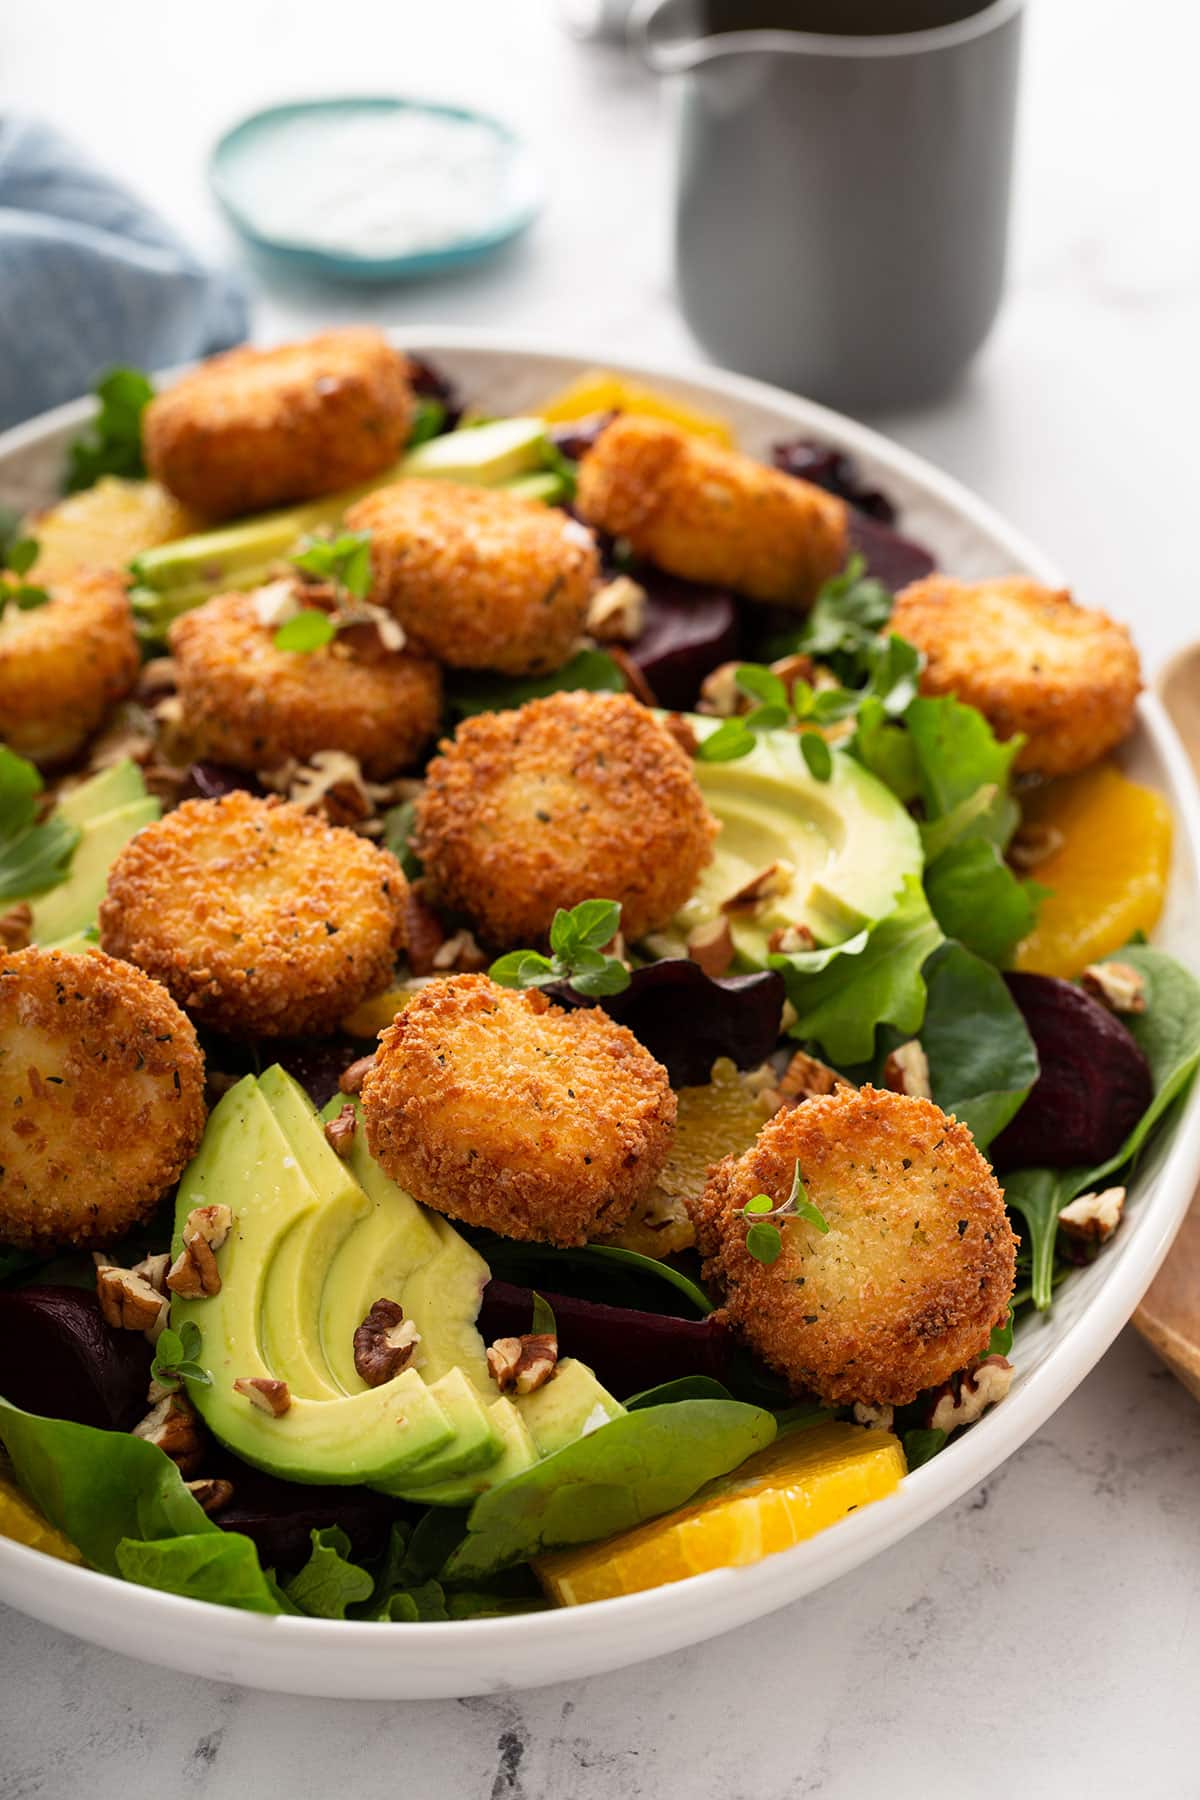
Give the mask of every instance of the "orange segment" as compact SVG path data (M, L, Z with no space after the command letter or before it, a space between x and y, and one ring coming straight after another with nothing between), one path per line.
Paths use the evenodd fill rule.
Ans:
M64 1561L81 1564L83 1559L76 1547L38 1511L14 1482L0 1476L0 1535Z
M719 418L697 411L670 395L602 369L590 369L555 394L538 409L538 415L552 423L566 422L614 410L628 412L667 421L689 432L729 447L735 447L736 440L729 426Z
M784 1434L729 1475L717 1478L681 1509L605 1541L547 1555L534 1565L547 1594L560 1604L575 1605L644 1590L718 1568L749 1564L815 1535L853 1510L891 1494L907 1471L902 1447L893 1435L840 1422Z
M754 1142L768 1115L758 1093L728 1058L717 1059L709 1085L679 1088L676 1132L665 1166L647 1201L637 1208L620 1232L603 1240L658 1259L693 1246L695 1237L686 1202L703 1191L708 1166L729 1154L740 1154Z
M155 482L104 477L92 488L69 496L28 522L40 546L31 579L41 582L56 582L81 565L122 570L138 553L192 533L201 522Z
M1017 969L1061 977L1075 977L1087 964L1113 954L1137 931L1151 932L1161 913L1170 861L1173 822L1167 804L1160 794L1128 780L1112 763L1102 763L1079 774L1055 780L1030 795L1022 804L1025 825L1051 827L1062 834L1062 844L1030 871L1033 879L1054 892L1043 902L1035 928L1018 947L1014 963Z

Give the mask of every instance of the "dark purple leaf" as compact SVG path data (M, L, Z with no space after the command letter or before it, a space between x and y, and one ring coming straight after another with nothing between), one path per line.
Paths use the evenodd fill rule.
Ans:
M386 1545L391 1523L403 1510L397 1501L362 1487L325 1487L289 1483L251 1468L216 1448L204 1465L203 1474L228 1479L234 1488L232 1500L213 1517L223 1529L245 1534L254 1541L264 1566L287 1571L304 1563L311 1549L311 1531L337 1525L347 1532L356 1561L378 1555Z
M103 1320L95 1293L85 1288L49 1285L0 1290L0 1395L27 1412L101 1428L128 1430L145 1414L152 1350L141 1332L112 1330Z
M702 1374L724 1381L729 1377L733 1344L726 1326L713 1314L701 1320L679 1318L597 1303L539 1289L554 1311L560 1355L575 1357L590 1367L617 1399L683 1375ZM488 1344L503 1336L518 1336L531 1330L533 1290L493 1279L484 1290L478 1326Z
M715 1059L728 1056L740 1068L754 1067L764 1061L778 1043L785 988L782 975L768 971L715 979L690 960L671 958L635 970L629 988L598 1002L615 1020L628 1027L666 1069L674 1086L708 1084ZM561 983L545 990L562 1005L577 1006L597 1004Z
M1019 1113L991 1145L990 1158L1001 1173L1019 1168L1089 1166L1101 1163L1117 1151L1152 1100L1152 1076L1144 1054L1126 1027L1106 1008L1070 982L1035 974L1009 973L1005 978L1037 1049L1041 1073Z

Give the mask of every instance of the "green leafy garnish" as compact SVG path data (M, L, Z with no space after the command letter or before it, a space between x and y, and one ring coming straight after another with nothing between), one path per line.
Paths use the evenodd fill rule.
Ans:
M902 1442L907 1465L910 1472L930 1460L941 1451L947 1441L947 1433L939 1428L918 1428L905 1432Z
M197 1361L202 1343L199 1327L192 1321L186 1321L178 1333L168 1326L160 1333L155 1346L155 1357L151 1367L152 1378L162 1387L172 1392L177 1391L185 1381L206 1387L212 1384L212 1375Z
M331 1619L345 1619L348 1606L368 1600L376 1585L365 1569L350 1561L351 1545L347 1534L338 1525L311 1531L312 1548L308 1562L284 1587L284 1591L295 1606L309 1616Z
M412 427L407 441L406 450L411 450L441 434L445 426L448 411L443 401L432 396L420 396L417 400Z
M118 366L108 371L98 382L95 391L100 403L95 417L70 444L63 491L70 493L93 486L104 475L135 479L145 475L142 447L142 414L155 393L152 383L142 371Z
M756 1221L750 1225L746 1235L746 1250L755 1260L766 1266L772 1265L782 1253L782 1235L776 1226L768 1222Z
M754 1259L769 1266L777 1260L782 1250L782 1237L776 1222L793 1217L803 1219L824 1235L829 1231L828 1223L816 1205L809 1200L797 1160L790 1191L786 1199L778 1204L767 1194L761 1193L752 1197L744 1207L734 1211L749 1222L745 1241L747 1250Z
M276 650L309 653L330 643L337 634L337 624L332 616L317 608L305 608L277 628L273 639Z
M866 561L860 554L850 557L844 570L824 584L802 626L770 642L766 653L774 659L796 653L835 663L840 659L853 665L851 673L860 666L892 612L893 596L882 583L866 574Z
M491 965L489 976L501 986L520 989L545 986L564 980L576 991L588 997L601 997L621 992L630 985L630 973L620 958L605 953L604 947L612 942L619 930L621 909L619 902L598 899L583 901L570 910L557 909L549 933L551 957L532 950L518 950L507 953Z
M800 738L800 750L810 774L819 782L828 782L832 774L832 753L828 744L823 737L814 732L804 732Z
M354 600L365 600L371 588L370 532L347 531L328 537L314 535L306 539L301 550L289 559L300 572L316 581L331 583L340 596L344 593Z
M37 798L45 785L36 767L0 743L0 900L19 899L45 892L61 883L68 875L70 862L81 835L80 830L53 813L42 823L37 823Z
M534 1289L531 1328L531 1333L557 1336L557 1328L554 1310L548 1301Z
M44 588L27 583L22 579L34 565L40 552L37 539L27 535L10 535L0 547L0 569L19 578L14 582L0 581L0 613L6 604L12 604L22 611L34 610L48 603L51 596Z

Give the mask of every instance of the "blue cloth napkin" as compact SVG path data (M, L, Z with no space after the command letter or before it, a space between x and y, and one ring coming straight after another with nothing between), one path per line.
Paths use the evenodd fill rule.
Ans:
M54 129L31 117L0 116L0 427L7 426L88 391L100 373L114 364L128 364L151 370L205 355L243 340L249 319L244 294L230 275L204 267L155 213L98 169Z

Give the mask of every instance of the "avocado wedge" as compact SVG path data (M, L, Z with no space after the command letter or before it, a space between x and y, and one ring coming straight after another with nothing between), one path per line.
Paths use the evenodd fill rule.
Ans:
M81 935L94 924L112 863L122 848L143 825L157 819L162 811L158 801L148 795L139 768L126 758L70 791L58 804L56 813L80 832L66 878L57 886L27 899L33 913L33 941L50 948L88 948Z

